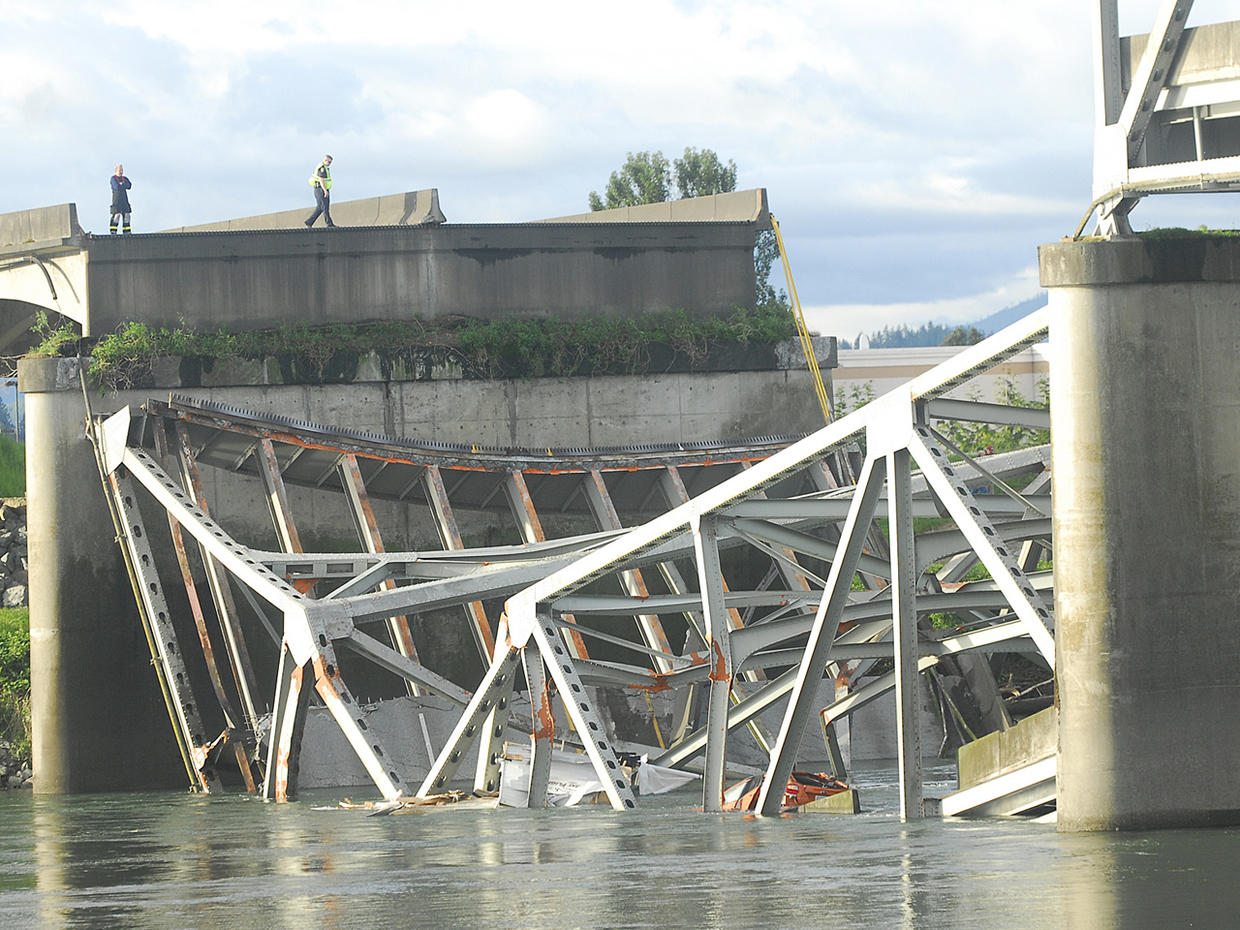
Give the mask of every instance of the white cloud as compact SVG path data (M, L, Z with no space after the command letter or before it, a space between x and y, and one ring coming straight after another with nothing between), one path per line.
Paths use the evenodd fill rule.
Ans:
M554 0L531 5L496 2L265 0L122 0L91 6L68 0L4 0L0 49L7 75L0 87L0 137L14 140L9 163L23 181L0 190L0 212L65 201L96 205L112 164L122 159L134 178L143 229L299 206L305 199L304 173L325 150L338 156L340 191L360 197L435 185L453 222L514 221L577 212L630 151L660 149L671 159L688 146L709 147L737 163L741 186L766 186L784 231L803 297L859 320L890 310L892 321L974 317L1029 296L994 287L997 280L1017 282L1038 243L1070 231L1088 203L1093 110L1088 2L1080 0L959 0L947 5L891 0L865 6L838 0L636 0L621 7ZM1120 0L1122 31L1146 30L1162 0ZM1197 0L1189 23L1235 18L1235 0Z
M546 148L545 138L548 128L548 121L542 108L520 92L509 87L484 94L467 104L464 111L469 140L480 161L508 162L515 156L528 158L541 152Z

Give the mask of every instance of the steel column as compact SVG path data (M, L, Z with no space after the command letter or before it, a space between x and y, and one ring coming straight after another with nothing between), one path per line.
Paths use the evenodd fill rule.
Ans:
M759 797L758 810L763 815L778 815L806 725L813 714L812 706L828 663L842 612L848 601L848 596L866 535L874 516L885 476L886 467L884 459L871 457L865 461L841 536L837 557L832 563L831 569L798 672L796 681Z
M730 627L726 615L717 540L718 530L715 518L704 516L693 521L692 529L705 624L708 666L709 694L705 769L703 775L703 807L706 812L721 811L731 689L733 676L732 658L729 637Z
M636 801L623 769L620 764L602 721L589 698L554 624L549 617L535 615L529 638L536 643L557 686L569 717L578 734L614 809L619 810L636 807Z
M180 739L194 770L194 787L209 793L223 790L216 775L208 766L209 747L182 653L155 565L154 553L135 499L132 482L128 477L115 472L108 477L114 501L125 528L123 543L128 549L144 611L177 719Z
M914 548L910 456L906 448L887 453L889 526L894 544L891 548L891 583L894 659L896 678L897 743L901 790L900 797L901 818L906 821L923 818L921 752L919 718L917 616L915 587L917 574Z
M540 651L526 647L522 652L532 717L530 777L528 788L528 808L545 808L555 734L555 722L552 695L546 674L545 664Z
M597 469L593 469L582 479L586 499L599 528L605 530L622 530L623 526L616 511L602 474ZM672 651L659 617L651 613L637 616L638 628L647 647L667 653ZM640 571L636 569L619 572L622 587L632 596L642 598L647 597L649 592ZM667 673L671 668L671 663L665 658L655 657L656 670Z
M296 795L300 761L301 744L311 688L309 679L313 674L311 663L299 664L293 657L287 642L281 644L270 729L267 735L268 749L262 795L265 799L283 802L289 800Z
M365 487L356 456L350 453L343 456L337 466L341 481L358 536L366 551L373 553L381 553L385 550L375 514ZM407 619L404 615L395 615L386 621L389 636L394 647L400 654L415 661L419 661ZM408 693L415 696L421 693L417 683L406 678L406 686ZM382 583L387 590L397 587L391 578Z
M423 479L427 500L433 515L444 548L450 550L462 550L464 546L439 467L431 464L426 468ZM479 653L484 662L489 662L495 650L495 639L481 601L471 601L463 606Z
M504 647L497 651L476 691L443 748L431 767L417 793L419 797L426 797L432 793L446 792L459 770L465 754L480 730L485 726L492 711L498 702L507 700L507 695L511 693L513 675L520 657L520 650L503 639Z
M230 585L224 569L200 540L200 553L224 640L247 728L256 731L258 708L255 696L258 692L255 675ZM177 444L174 450L184 492L204 515L209 513L200 475L195 462L187 428L179 421L176 425Z

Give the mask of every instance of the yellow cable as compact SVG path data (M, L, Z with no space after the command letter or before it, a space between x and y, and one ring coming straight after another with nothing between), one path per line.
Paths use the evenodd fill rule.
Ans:
M779 226L774 215L770 214L771 225L775 233L783 269L788 286L789 294L795 314L798 332L814 386L815 392L826 422L830 423L832 419L830 402L816 358L811 337L805 322Z
M666 749L665 745L650 696L648 691L643 690L643 694L650 710L652 716L652 720L657 741L660 749Z

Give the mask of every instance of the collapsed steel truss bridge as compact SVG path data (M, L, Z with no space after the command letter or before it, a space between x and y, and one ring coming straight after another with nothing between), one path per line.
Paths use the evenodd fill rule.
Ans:
M673 691L675 713L665 746L652 749L652 762L673 767L701 765L704 810L720 810L729 734L746 727L769 758L758 808L776 814L806 725L819 710L832 721L895 689L903 817L920 817L923 803L916 678L947 657L973 652L1025 652L1054 667L1051 573L1035 569L1051 548L1049 446L971 459L943 433L943 421L969 421L1048 431L1048 410L951 399L951 392L1047 335L1042 310L870 404L805 437L628 449L512 451L400 440L314 426L176 398L122 411L92 426L100 467L188 775L197 789L218 792L234 761L246 789L280 801L295 793L307 707L315 699L327 708L380 793L389 800L442 792L453 784L472 744L480 743L474 788L495 791L505 735L518 730L530 739L530 805L545 804L552 745L558 739L584 750L615 809L637 805L617 754L617 735L597 705L599 688ZM417 787L407 782L339 669L342 651L403 678L409 693L438 693L459 708L453 733ZM210 515L202 476L205 468L259 478L281 551L253 548L234 538ZM464 617L484 671L468 690L419 657L409 619L450 608ZM303 553L289 486L343 495L362 552ZM394 501L422 507L438 531L439 549L385 552L375 501ZM468 514L509 513L521 543L466 548L461 527ZM139 507L145 497L165 511L180 578L172 583ZM543 525L552 516L576 515L578 532L550 538ZM272 669L253 659L255 637L266 637L278 656ZM926 620L933 611L962 618L956 630L935 630ZM823 678L841 683L828 707L816 703ZM764 730L761 713L783 707L778 734ZM856 684L859 673L886 659L892 671ZM513 714L514 690L528 693L530 715ZM964 583L966 572L980 562L989 577ZM730 588L727 573L762 579ZM632 620L628 635L616 635L616 617ZM914 517L935 518L932 528L915 531ZM185 603L192 625L169 605ZM211 701L195 681L210 680Z

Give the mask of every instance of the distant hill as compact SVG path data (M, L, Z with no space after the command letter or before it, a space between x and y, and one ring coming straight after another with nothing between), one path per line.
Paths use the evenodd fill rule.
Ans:
M988 336L1018 320L1046 304L1047 296L1044 291L1031 298L998 311L975 322L947 325L930 322L915 329L906 325L895 328L885 327L868 335L869 347L876 348L918 347L942 345L949 334L958 328L973 328ZM856 348L862 340L860 336L854 340L839 339L839 349Z
M974 326L985 334L990 335L1013 323L1039 308L1047 304L1047 293L1043 291L1037 295L1019 303L1001 310L970 325Z

